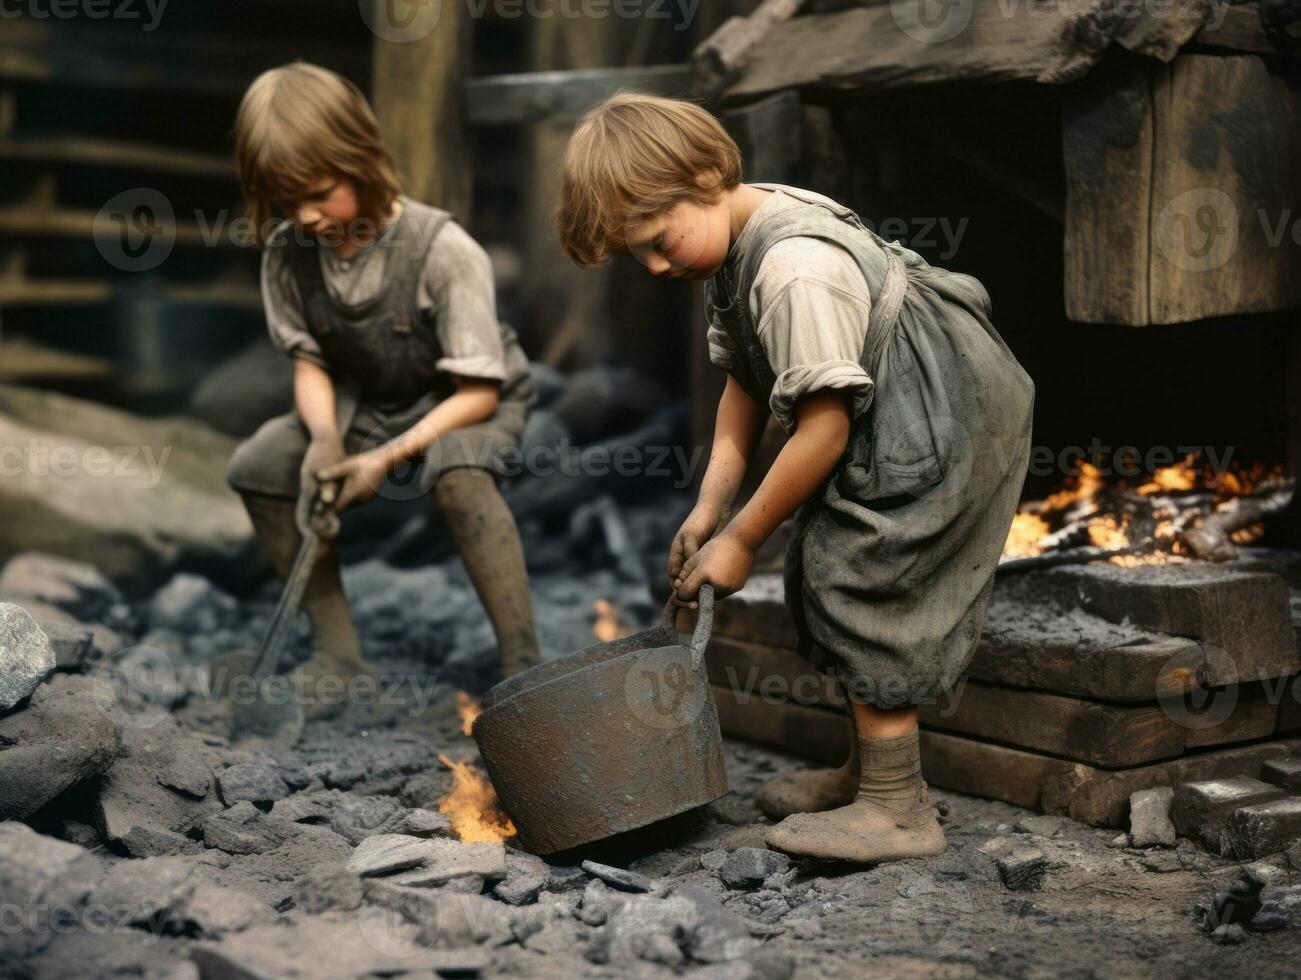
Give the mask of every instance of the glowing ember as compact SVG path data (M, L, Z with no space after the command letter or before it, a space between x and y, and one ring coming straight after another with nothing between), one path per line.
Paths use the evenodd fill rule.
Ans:
M1294 486L1279 466L1235 466L1217 473L1199 464L1194 454L1156 472L1135 488L1120 480L1105 480L1099 468L1082 460L1060 489L1042 500L1024 503L1011 524L1001 561L1027 563L1042 556L1050 564L1074 561L1106 560L1125 566L1180 562L1196 558L1220 561L1234 557L1234 546L1253 542L1264 534L1263 516L1280 512L1290 501Z
M631 631L630 626L612 602L605 599L597 599L594 605L596 617L593 627L594 634L598 640L605 642L616 640L628 635Z
M467 692L458 691L456 697L458 714L462 724L462 733L467 736L471 735L474 721L482 711L481 706Z
M453 773L453 789L439 802L439 812L447 815L458 839L465 843L502 842L514 836L517 832L512 822L501 809L491 783L477 771L470 760L455 762L441 753L439 758Z

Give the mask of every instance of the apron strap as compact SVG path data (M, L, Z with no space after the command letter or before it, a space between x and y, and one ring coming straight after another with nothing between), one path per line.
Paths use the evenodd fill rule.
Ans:
M902 259L895 249L883 243L882 247L887 257L887 270L882 286L869 314L869 321L862 359L863 367L875 378L877 365L891 337L908 287L908 275Z

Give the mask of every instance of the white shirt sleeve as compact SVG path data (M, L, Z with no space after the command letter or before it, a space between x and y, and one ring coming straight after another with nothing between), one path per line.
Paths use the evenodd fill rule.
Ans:
M827 241L800 236L779 242L766 252L748 298L760 341L777 376L770 398L771 413L788 433L796 429L795 406L802 397L823 389L841 389L851 396L852 419L866 411L871 402L874 382L860 365L871 305L870 293L856 263L847 251Z
M450 221L439 234L429 252L420 282L418 306L436 313L436 332L444 355L436 363L438 370L471 378L502 381L506 376L505 357L495 305L494 279L490 260L486 252L459 224Z

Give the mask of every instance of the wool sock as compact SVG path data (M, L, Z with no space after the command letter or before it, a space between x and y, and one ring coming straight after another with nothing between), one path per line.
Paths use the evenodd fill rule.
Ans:
M904 816L914 816L925 812L931 806L921 772L919 729L915 728L910 732L899 736L884 738L867 738L857 735L860 758L860 774L858 798L864 798Z

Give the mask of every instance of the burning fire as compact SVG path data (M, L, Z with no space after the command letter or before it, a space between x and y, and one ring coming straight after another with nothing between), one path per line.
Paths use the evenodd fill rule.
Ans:
M455 761L440 753L439 760L450 769L453 775L453 789L439 802L439 812L448 816L455 834L463 843L502 842L514 836L517 831L509 817L502 811L491 783L477 771L470 760Z
M1259 518L1282 509L1291 501L1293 482L1285 478L1281 467L1235 468L1216 474L1198 466L1193 454L1174 464L1157 470L1149 480L1132 489L1122 481L1108 482L1097 467L1082 460L1063 487L1043 500L1025 503L1014 517L1003 552L1003 562L1044 557L1045 562L1105 560L1122 565L1184 562L1192 558L1223 560L1232 557L1234 544L1247 544L1264 534L1264 526Z
M472 733L472 727L475 720L482 711L481 705L465 691L458 691L456 695L457 711L461 721L463 734L469 737Z
M593 627L594 634L598 640L605 642L616 640L628 635L631 631L630 626L612 602L605 599L598 599L594 604L596 617Z

